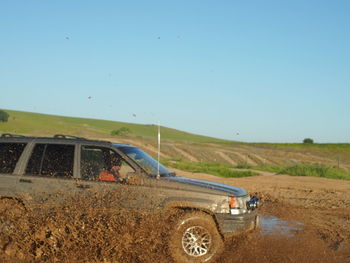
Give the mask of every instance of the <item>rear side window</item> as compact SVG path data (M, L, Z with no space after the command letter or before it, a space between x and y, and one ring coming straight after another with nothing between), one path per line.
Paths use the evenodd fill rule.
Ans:
M20 157L26 145L25 143L0 143L0 173L13 173L13 172Z
M74 155L74 145L54 144L37 144L34 148L28 163L26 170L26 174L46 176L57 177L73 177Z

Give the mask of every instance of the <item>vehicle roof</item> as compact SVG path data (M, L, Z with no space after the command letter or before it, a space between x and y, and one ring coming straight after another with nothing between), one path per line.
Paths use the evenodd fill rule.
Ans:
M62 143L85 143L89 144L96 143L100 144L109 145L113 144L114 145L127 146L127 144L121 144L113 143L109 141L90 139L75 136L67 135L57 134L52 137L46 137L26 136L14 134L5 133L0 135L0 141L7 142L27 142L36 141Z

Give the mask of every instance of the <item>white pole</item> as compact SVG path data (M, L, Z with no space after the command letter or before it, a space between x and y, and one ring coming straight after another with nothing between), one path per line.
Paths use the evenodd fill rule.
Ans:
M160 162L159 164L160 160L160 122L158 122L158 161L157 174L157 178L161 177L160 176L160 170L159 172L160 168Z

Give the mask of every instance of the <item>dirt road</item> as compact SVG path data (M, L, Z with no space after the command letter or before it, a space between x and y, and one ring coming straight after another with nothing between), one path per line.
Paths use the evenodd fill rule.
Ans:
M318 178L302 177L295 177L265 173L261 176L235 179L227 179L205 174L196 174L180 171L176 171L179 176L184 176L240 186L262 199L263 205L259 210L262 225L261 230L236 237L226 242L226 250L217 263L263 262L340 262L350 262L350 182ZM131 262L171 262L167 253L166 236L169 226L163 219L166 215L160 213L152 216L141 213L120 210L112 212L105 210L92 210L87 199L81 202L57 209L43 209L39 212L25 211L20 207L10 204L1 203L0 262ZM10 209L6 209L6 205L10 205Z

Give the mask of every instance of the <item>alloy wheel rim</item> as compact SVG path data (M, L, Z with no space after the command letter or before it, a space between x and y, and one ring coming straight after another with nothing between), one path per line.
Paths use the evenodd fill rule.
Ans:
M194 257L198 257L206 255L209 252L211 245L212 242L210 233L204 228L200 226L193 226L186 229L182 237L182 245L183 249L187 255Z

